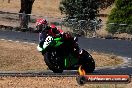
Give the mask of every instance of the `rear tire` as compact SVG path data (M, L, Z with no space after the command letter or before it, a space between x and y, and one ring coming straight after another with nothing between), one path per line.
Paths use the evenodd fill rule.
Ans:
M84 69L86 73L93 73L93 72L95 69L95 62L91 55L87 52L88 51L83 50L82 58L81 59L82 69Z

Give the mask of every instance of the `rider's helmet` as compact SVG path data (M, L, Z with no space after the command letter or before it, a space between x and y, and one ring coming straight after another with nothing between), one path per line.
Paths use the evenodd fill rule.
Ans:
M45 29L48 25L47 21L45 20L47 19L39 18L41 19L37 19L36 22L36 27L38 31L41 31Z

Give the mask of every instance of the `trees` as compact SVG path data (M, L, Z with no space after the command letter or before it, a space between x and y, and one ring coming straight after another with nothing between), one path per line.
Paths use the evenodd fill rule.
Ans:
M99 5L98 1L100 0L62 0L60 4L59 10L60 9L62 14L67 14L65 15L69 18L67 19L73 18L77 18L79 20L89 20L90 18L90 20L94 19L98 12L98 7L99 7L98 3Z
M10 0L8 0L8 3L10 3Z
M30 19L30 15L26 15L29 14L31 14L32 8L32 6L35 0L21 0L21 8L19 12L21 14L19 16L21 21L20 26L22 28L27 28L28 26L28 22Z
M98 14L99 10L99 8L105 8L110 5L113 1L114 0L62 0L60 4L60 7L59 8L62 14L66 14L66 21L63 21L67 23L63 25L70 27L72 30L73 28L73 32L79 32L80 35L80 33L86 35L89 33L87 32L92 32L93 34L93 30L94 31L96 35L96 30L99 22L98 21L96 18ZM105 4L108 3L107 5Z
M112 5L113 4L115 0L100 0L100 4L101 4L100 8L102 9L107 8L107 7Z
M107 27L107 31L110 32L114 33L117 32L125 33L123 32L132 33L132 0L115 0L115 7L116 8L112 9L111 13L108 18L108 23L114 23L114 25L108 24Z
M32 8L32 6L35 0L21 0L21 8L19 12L20 13L26 12L24 13L28 14L31 14Z
M59 10L60 9L62 14L67 14L65 15L69 18L77 17L75 18L83 20L85 19L86 20L93 19L97 16L99 8L104 9L102 8L107 8L109 6L114 3L115 0L62 0L60 4Z

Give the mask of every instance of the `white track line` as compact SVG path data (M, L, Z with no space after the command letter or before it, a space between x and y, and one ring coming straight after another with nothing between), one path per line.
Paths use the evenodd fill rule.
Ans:
M18 43L21 41L14 41Z
M12 40L6 40L9 41L14 41Z
M2 39L0 40L4 40L6 39Z
M110 69L117 69L114 67L112 68Z
M37 43L24 42L11 40L1 39L0 40L5 41L3 40L11 42L21 43L34 45Z
M120 68L127 68L127 66L123 66Z
M22 43L28 44L28 42L24 42Z
M132 67L132 66L128 66L128 67Z
M28 44L35 45L35 43L34 43L30 43Z

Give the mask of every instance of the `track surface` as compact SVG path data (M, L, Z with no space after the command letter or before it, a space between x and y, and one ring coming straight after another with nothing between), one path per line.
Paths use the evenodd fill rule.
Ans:
M131 41L121 40L116 40L108 39L110 40L105 39L89 38L80 37L78 43L79 41L79 44L81 48L93 50L102 52L111 53L118 55L119 55L132 58L132 43ZM17 41L31 42L38 43L38 34L36 33L31 33L19 32L5 31L1 31L0 29L0 38L3 39L1 38L9 40L10 39L15 41L19 40Z
M106 68L97 69L99 68L97 68L93 74L132 74L132 43L131 41L121 40L111 40L101 39L91 38L87 39L89 38L80 37L78 42L81 48L93 50L101 52L110 53L117 55L124 56L122 57L127 57L129 58L125 58L128 62L127 64L122 66L109 68L110 67ZM38 43L38 34L36 33L19 32L7 31L1 31L0 29L0 39L5 39L9 40L18 41L34 43ZM73 76L77 74L77 72L75 71L66 71L61 74L57 75L59 74L54 74L53 72L49 71L44 71L40 72L42 71L36 72L38 71L35 71L31 72L0 72L0 76L14 76L12 75L17 76L22 76L23 73L26 76L43 76L48 75L52 76L55 75L62 76L66 75L69 76ZM129 60L126 59L130 58L129 59Z
M4 76L19 77L48 77L46 76L51 77L63 77L61 76L66 77L76 77L78 74L78 72L74 70L69 71L71 70L66 71L66 70L62 73L53 73L53 72L49 70L46 70L42 71L21 71L17 72L13 71L7 71L3 72L5 71L0 71L0 76ZM132 67L129 67L128 66L121 68L122 67L111 69L113 68L98 69L95 70L94 73L91 74L110 74L114 75L115 73L115 75L120 74L128 74L132 76L132 69L131 71Z

